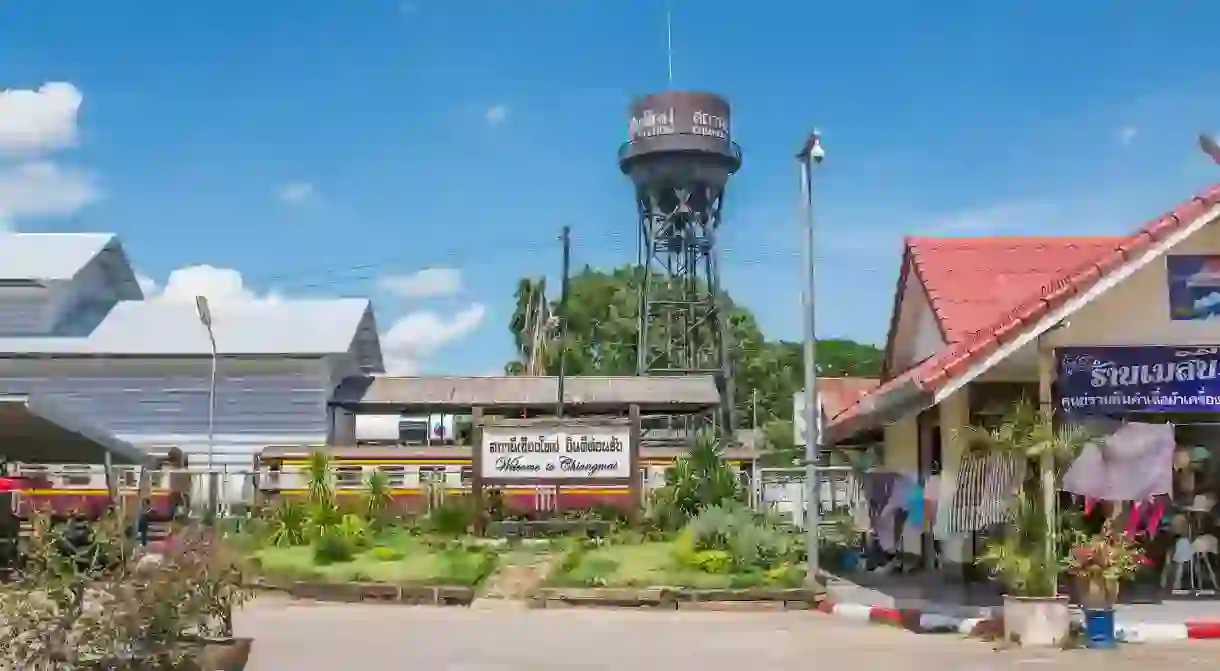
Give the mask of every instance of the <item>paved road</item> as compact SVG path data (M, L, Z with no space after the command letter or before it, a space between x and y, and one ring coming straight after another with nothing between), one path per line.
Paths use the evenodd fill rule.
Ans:
M896 668L906 671L1001 671L1019 669L1090 671L1122 671L1155 668L1214 670L1220 666L1220 646L1201 644L1126 646L1114 653L1085 651L1034 653L994 650L990 644L959 639L955 636L917 635L890 628L846 623L818 613L727 613L578 610L528 611L514 608L476 609L294 603L262 600L248 607L238 618L239 634L256 638L249 671L332 671L339 669L423 668L432 671L572 671L668 669L710 671L765 671L787 669L834 668L855 671Z

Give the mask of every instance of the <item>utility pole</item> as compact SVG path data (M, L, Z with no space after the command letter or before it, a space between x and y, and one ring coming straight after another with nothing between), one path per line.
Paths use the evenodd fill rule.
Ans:
M556 416L562 418L565 410L565 381L567 344L566 340L567 328L566 316L569 293L570 253L570 226L564 225L561 233L562 253L561 293L558 314L558 327L560 351L560 358L557 382L557 397Z
M803 297L805 401L804 413L805 425L805 513L807 562L806 585L816 587L820 570L819 539L821 518L820 509L820 485L818 469L820 434L817 414L818 404L816 366L815 273L815 254L814 241L815 221L813 203L813 164L821 164L825 155L820 143L820 133L815 128L808 136L796 157L800 166L801 188L801 211L804 227L804 246L803 250L805 278Z
M752 418L751 425L754 430L758 428L757 420L758 404L757 398L759 392L756 388L752 390Z

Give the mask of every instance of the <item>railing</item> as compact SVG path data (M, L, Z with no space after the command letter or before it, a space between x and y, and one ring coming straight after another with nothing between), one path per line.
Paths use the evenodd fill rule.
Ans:
M742 151L739 145L735 142L720 140L718 138L690 133L676 133L638 139L621 145L618 151L618 158L620 162L628 158L632 152L632 149L640 143L664 138L670 140L670 147L665 148L672 151L697 151L708 152L710 144L718 142L726 146L727 151L726 155L739 164L742 160ZM689 139L697 139L699 142L685 142Z

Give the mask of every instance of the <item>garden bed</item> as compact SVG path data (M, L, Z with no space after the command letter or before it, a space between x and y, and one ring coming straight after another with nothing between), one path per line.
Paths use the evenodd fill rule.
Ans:
M250 584L255 587L285 591L294 597L330 601L356 602L365 601L414 604L467 605L473 600L474 589L495 569L497 556L491 547L458 540L436 540L399 533L389 533L377 538L372 545L354 554L347 561L324 561L313 546L279 547L262 548L253 554L254 564L259 574Z
M802 587L803 571L795 567L785 567L768 571L730 572L710 572L683 565L678 559L679 541L655 541L629 545L606 544L599 547L574 549L562 563L557 572L548 579L546 587L567 588L655 588L659 586L674 589L698 590L789 589Z

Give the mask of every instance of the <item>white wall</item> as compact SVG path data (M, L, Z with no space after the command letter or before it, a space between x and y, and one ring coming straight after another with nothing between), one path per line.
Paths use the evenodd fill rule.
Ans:
M907 281L903 295L897 330L894 336L893 350L890 355L890 370L896 373L906 370L915 364L941 351L944 347L945 343L928 299L926 291L913 268L909 268L907 274Z

